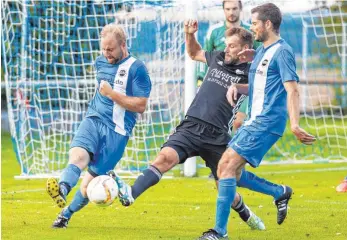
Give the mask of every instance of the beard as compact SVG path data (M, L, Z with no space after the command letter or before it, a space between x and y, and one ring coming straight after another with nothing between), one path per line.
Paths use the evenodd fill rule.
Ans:
M108 63L115 64L122 60L123 56L123 52L121 52L117 55L119 56L112 56L111 61L111 63L109 59L106 59L110 62Z
M227 21L231 23L235 23L239 21L240 17L238 16L231 16L227 18Z
M238 63L239 59L237 58L230 57L229 59L225 58L224 60L224 64L227 65L234 65Z
M115 59L115 63L117 63L122 60L123 56L123 52L119 52L121 53L116 57L113 59Z
M259 34L257 39L254 39L258 42L263 42L267 40L269 35L268 33L264 31L265 32L263 32L260 34Z

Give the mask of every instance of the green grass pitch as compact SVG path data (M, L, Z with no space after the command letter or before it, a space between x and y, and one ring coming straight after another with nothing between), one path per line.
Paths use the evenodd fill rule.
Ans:
M142 195L133 206L126 208L122 207L118 201L108 208L100 208L91 204L76 214L69 223L68 229L60 230L51 229L51 224L60 210L53 205L53 201L49 199L44 190L46 180L14 180L14 176L21 173L13 151L9 135L2 134L1 155L2 182L1 207L2 239L101 239L194 239L206 230L214 226L215 206L217 192L213 181L206 178L199 178L189 179L185 178L165 179ZM331 164L279 165L266 165L256 169L248 169L274 182L287 184L293 187L295 193L290 203L289 215L282 225L278 226L276 222L276 210L271 197L241 189L246 202L258 216L262 218L267 228L265 232L252 231L239 219L236 213L232 212L229 222L229 233L230 239L255 239L259 240L282 239L318 239L322 240L347 239L347 193L339 194L335 192L335 187L347 173L347 164L330 163ZM207 170L201 170L200 175L208 174ZM68 200L72 199L74 193L70 193Z

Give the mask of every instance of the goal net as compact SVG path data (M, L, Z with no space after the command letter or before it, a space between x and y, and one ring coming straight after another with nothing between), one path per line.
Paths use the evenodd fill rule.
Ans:
M67 1L53 0L36 1L32 0L14 1L5 0L2 4L2 57L5 75L5 87L12 137L17 158L21 166L22 175L29 176L56 175L67 165L69 145L95 91L95 71L93 64L100 51L99 42L101 29L105 24L116 22L123 26L128 36L128 44L131 54L145 62L152 80L152 92L146 112L139 117L122 160L117 167L122 171L137 172L147 167L153 159L168 136L184 116L184 96L185 71L192 71L185 67L183 24L185 16L184 1L164 0L166 1L124 0ZM292 1L281 1L280 8L285 11L280 34L293 48L297 57L298 72L301 78L302 126L318 137L318 142L313 146L305 147L299 144L288 130L266 157L267 162L280 162L298 160L347 160L347 129L346 114L347 110L346 75L346 2L334 2L330 5L317 8L313 5L294 13L286 10ZM209 26L224 19L221 1L197 1L196 12L200 22L199 26L198 39L202 45ZM249 21L251 8L266 1L244 0L243 21Z

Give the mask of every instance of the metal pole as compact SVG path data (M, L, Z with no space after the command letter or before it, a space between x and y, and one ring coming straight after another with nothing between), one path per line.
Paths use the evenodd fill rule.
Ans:
M195 61L191 60L189 56L185 50L185 90L184 88L185 94L185 102L184 100L185 108L185 113L186 113L189 107L195 96L196 92L196 82L195 75L196 65ZM197 170L196 161L196 157L192 157L192 158L187 159L185 163L184 164L184 176L188 177L192 177L196 175L196 168ZM185 18L188 19L197 19L197 1L195 0L190 0L192 1L187 1L185 7Z

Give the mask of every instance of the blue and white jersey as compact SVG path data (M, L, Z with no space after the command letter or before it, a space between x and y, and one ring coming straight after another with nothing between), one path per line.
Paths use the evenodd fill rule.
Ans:
M249 110L248 114L249 118L245 123L246 126L251 125L261 130L263 130L282 136L286 126L287 116L287 94L285 89L283 83L287 81L299 81L298 75L296 73L296 68L295 57L292 49L282 38L275 43L265 48L261 45L257 50L255 56L250 68L249 75Z
M96 58L95 67L97 74L97 81L99 85L102 79L109 82L113 89L113 90L130 97L149 97L151 89L151 82L146 68L143 62L135 58L130 55L126 58L116 64L109 64L107 60L103 55ZM127 110L110 99L100 94L98 87L94 96L89 105L86 117L98 117L108 126L118 133L125 136L131 135L132 130L136 123L137 113Z

